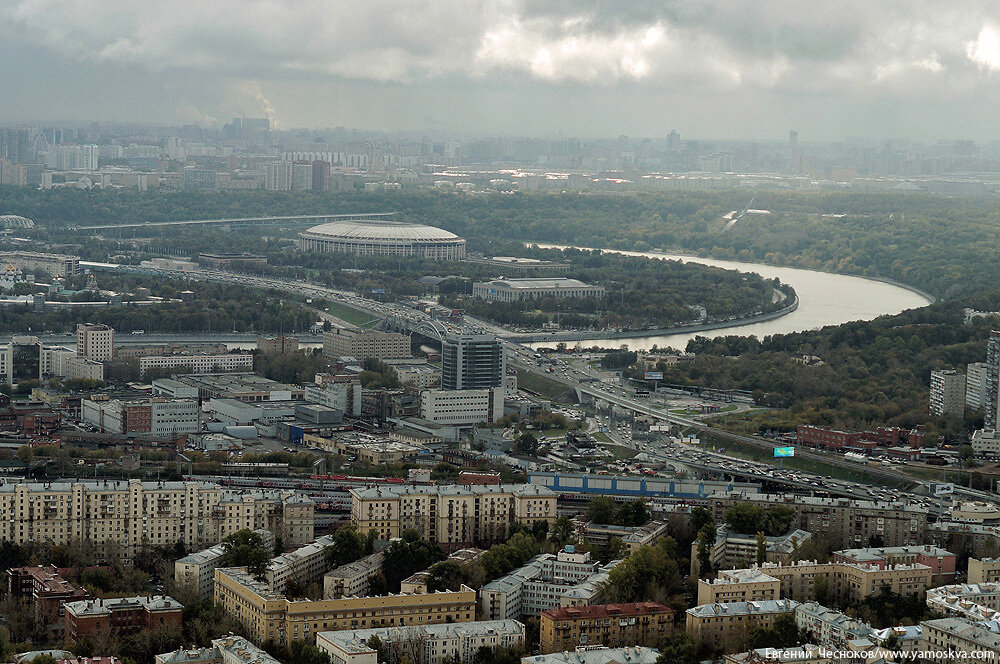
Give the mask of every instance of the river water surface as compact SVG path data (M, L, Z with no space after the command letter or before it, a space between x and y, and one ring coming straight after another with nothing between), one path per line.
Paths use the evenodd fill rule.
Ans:
M584 347L594 345L606 347L624 345L634 350L647 350L655 345L661 348L668 346L683 350L689 340L697 336L712 338L729 335L754 335L760 338L769 335L810 330L857 320L870 320L882 315L899 313L908 309L923 307L932 302L928 297L906 288L876 280L804 269L666 253L613 250L602 250L626 255L682 261L759 274L766 279L776 278L794 288L799 299L798 309L774 320L694 333L673 334L623 339L596 339L591 341L569 342L570 347L578 343ZM566 245L539 244L541 248L570 248ZM536 347L553 346L553 342L539 342L531 345Z

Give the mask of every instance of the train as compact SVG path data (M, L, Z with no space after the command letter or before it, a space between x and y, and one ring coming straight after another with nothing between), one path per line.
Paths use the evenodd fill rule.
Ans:
M344 481L371 484L402 484L406 482L403 478L391 477L386 478L382 477L361 477L342 475L323 475L314 474L309 477L313 480L336 481Z

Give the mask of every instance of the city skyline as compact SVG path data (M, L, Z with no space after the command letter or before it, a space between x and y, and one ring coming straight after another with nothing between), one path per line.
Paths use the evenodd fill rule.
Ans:
M1000 99L1000 15L986 3L844 3L807 8L787 3L633 3L629 4L504 2L403 4L388 2L341 8L318 3L251 2L141 6L52 0L46 3L9 1L0 10L0 55L8 65L0 75L0 86L11 92L0 110L0 122L141 121L167 125L196 124L217 128L234 116L270 117L277 128L349 126L362 130L413 132L443 130L483 135L664 136L672 129L705 140L781 140L793 126L805 139L826 141L854 135L880 138L1000 140L988 109Z

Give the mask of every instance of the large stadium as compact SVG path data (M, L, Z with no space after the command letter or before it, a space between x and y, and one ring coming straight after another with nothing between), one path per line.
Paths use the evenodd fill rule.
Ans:
M347 253L364 256L371 255L412 256L435 260L464 260L466 253L466 241L450 232L431 226L390 221L379 215L357 215L312 227L299 234L298 245L300 250L334 253Z

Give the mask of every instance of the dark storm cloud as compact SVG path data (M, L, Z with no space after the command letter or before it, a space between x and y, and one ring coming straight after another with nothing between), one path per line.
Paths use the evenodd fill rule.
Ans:
M871 126L896 123L906 131L927 131L913 107L925 107L937 123L949 110L972 119L971 104L995 103L1000 57L1000 13L990 2L827 2L724 0L601 2L585 0L457 0L338 3L315 0L180 0L150 3L116 0L0 0L0 53L32 55L0 70L0 83L12 93L0 107L0 117L23 118L63 110L66 116L108 117L114 113L210 123L240 112L268 112L287 126L383 123L390 129L449 124L461 129L526 133L562 130L572 132L660 131L665 123L720 135L750 127L768 134L776 127L798 122L846 132L869 113ZM56 101L71 78L75 111Z

